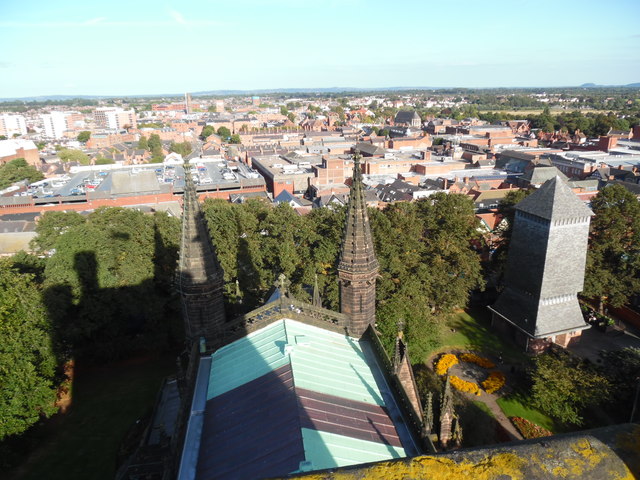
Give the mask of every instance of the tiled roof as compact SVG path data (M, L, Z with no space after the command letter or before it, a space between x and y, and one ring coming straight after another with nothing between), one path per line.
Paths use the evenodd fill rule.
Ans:
M541 184L554 177L559 176L563 180L567 181L567 177L554 166L537 166L532 169L524 173L520 178L532 184L536 185Z

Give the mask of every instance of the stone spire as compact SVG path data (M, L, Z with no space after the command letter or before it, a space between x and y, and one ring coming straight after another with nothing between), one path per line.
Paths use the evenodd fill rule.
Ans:
M354 162L353 176L349 200L338 268L338 273L340 285L340 302L341 312L349 317L348 331L350 335L361 336L369 325L375 323L375 292L379 266L375 255L363 189L360 165L360 155L357 150L353 158Z
M183 202L182 235L177 283L178 290L181 295L186 336L192 342L203 336L210 343L220 331L225 321L225 316L223 296L223 271L219 263L198 202L195 185L191 177L190 167L187 160L184 165L185 188Z
M312 303L313 305L318 307L322 307L321 297L320 296L318 282L318 276L316 273L314 280Z

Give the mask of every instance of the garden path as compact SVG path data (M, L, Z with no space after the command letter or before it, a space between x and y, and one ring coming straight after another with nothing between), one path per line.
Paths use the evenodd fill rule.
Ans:
M469 394L469 397L476 401L480 401L486 405L490 410L499 424L504 428L511 438L511 440L523 440L522 435L517 430L510 420L508 419L499 406L496 401L496 395L483 392L479 397L474 395Z

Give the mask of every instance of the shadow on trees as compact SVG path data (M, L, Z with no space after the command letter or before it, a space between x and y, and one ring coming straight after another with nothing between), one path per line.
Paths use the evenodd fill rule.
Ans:
M98 272L99 265L95 252L83 251L76 253L74 259L74 269L78 277L81 290L79 298L74 295L71 286L62 284L50 286L43 293L43 299L53 326L54 337L53 341L57 348L58 359L65 361L72 356L77 361L92 363L103 363L176 345L181 336L179 300L172 287L173 274L177 258L177 249L167 246L156 229L154 233L154 276L138 284L111 288L99 287ZM129 234L121 233L120 237L126 240Z
M51 326L50 335L58 366L56 384L61 385L59 392L73 394L69 403L50 419L43 419L22 434L8 437L0 443L0 467L7 469L16 467L26 460L29 453L53 436L64 435L64 424L78 421L74 414L86 417L86 430L91 432L93 420L106 421L102 416L115 411L132 412L129 405L114 406L113 402L123 402L122 391L114 391L111 399L108 391L103 398L94 398L96 385L112 376L114 371L123 372L122 378L130 379L129 387L133 396L137 395L133 373L127 371L127 365L139 366L148 360L151 364L168 352L178 352L182 347L183 334L179 298L173 287L173 278L178 255L177 246L163 237L154 225L153 276L135 285L124 285L111 288L100 287L98 278L99 260L95 251L86 250L75 253L72 265L80 285L79 295L68 283L54 283L42 291L42 301L46 309ZM129 233L112 233L113 241L127 241ZM16 263L14 267L26 272L34 269L33 265ZM24 468L12 471L19 479ZM95 412L90 410L89 405L98 405ZM122 422L122 418L113 418L114 423ZM154 394L160 384L153 386ZM104 434L96 432L96 439ZM40 266L40 275L44 267ZM137 405L134 398L132 404Z

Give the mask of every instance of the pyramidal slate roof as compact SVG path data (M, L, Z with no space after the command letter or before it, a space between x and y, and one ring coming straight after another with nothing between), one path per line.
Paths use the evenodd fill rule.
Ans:
M535 192L518 203L515 208L520 211L527 213L549 220L556 220L580 217L592 216L593 212L574 194L570 188L558 175L553 178L548 180Z
M532 169L528 171L523 175L520 178L527 181L532 184L541 184L550 179L558 175L562 180L566 181L567 177L554 166L537 166Z

